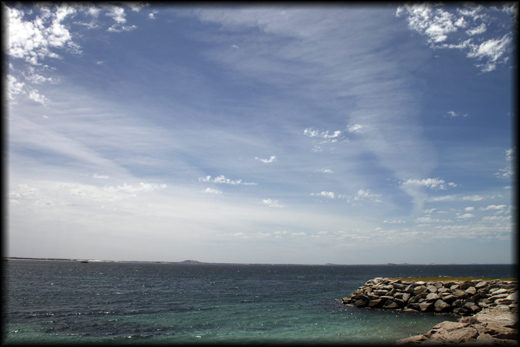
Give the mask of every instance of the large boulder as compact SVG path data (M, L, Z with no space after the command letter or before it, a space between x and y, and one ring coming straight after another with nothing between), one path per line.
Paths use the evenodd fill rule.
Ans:
M415 287L413 291L414 296L415 295L418 295L423 293L428 292L428 291L427 287L423 285L418 285L420 286Z
M470 295L463 290L457 289L453 291L452 290L452 295L456 296L458 298L463 299L468 297Z
M451 307L449 304L444 301L440 299L435 302L434 307L435 312L443 312L447 311L452 308Z
M435 285L431 284L427 286L428 291L432 293L436 293L438 288Z
M429 293L426 297L426 300L429 301L434 301L439 299L440 298L438 294L431 292L433 293Z
M464 291L468 294L471 295L475 295L477 293L477 289L474 287L472 286L468 288Z
M400 308L399 304L397 303L393 300L387 300L383 306L384 309L396 309Z
M429 311L431 311L434 305L430 302L423 302L419 304L419 306L420 310L424 312Z

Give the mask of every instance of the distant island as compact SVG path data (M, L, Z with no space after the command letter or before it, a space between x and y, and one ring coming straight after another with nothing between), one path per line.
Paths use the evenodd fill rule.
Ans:
M242 263L220 262L205 262L194 260L172 261L144 260L109 260L77 258L49 258L27 257L2 257L2 261L17 260L29 260L52 261L67 261L87 263L95 263L99 262L110 263L140 263L149 264L153 263L162 264L182 264L195 265L199 264L214 265L280 265L315 266L368 266L366 265L375 266L421 266L444 265L509 265L513 266L515 264L479 264L475 263L467 264L437 264L433 263L425 264L396 263L376 264L340 264L336 263L314 264L275 263Z

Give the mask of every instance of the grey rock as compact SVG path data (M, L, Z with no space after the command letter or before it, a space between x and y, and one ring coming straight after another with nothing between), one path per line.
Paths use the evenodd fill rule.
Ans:
M376 307L381 306L382 299L373 299L375 300L370 300L368 304L369 307Z
M464 291L468 294L471 295L475 295L477 292L476 288L472 286L468 288Z
M386 290L376 289L378 290L374 290L373 293L376 295L382 296L387 294L389 292Z
M384 309L396 309L400 307L394 300L387 300L383 306Z
M434 310L437 312L443 312L448 311L451 307L450 305L442 300L440 300L440 299L436 301L434 305Z
M433 305L433 303L428 302L424 302L419 304L420 310L424 312L429 311L432 309Z
M476 289L479 289L487 286L489 284L485 281L482 281L478 282L475 286Z
M407 286L404 290L405 292L412 293L414 292L415 284L411 284Z
M413 293L415 295L421 294L426 292L428 291L427 287L423 285L418 285L420 286L415 287Z
M412 336L407 338L396 341L396 345L413 345L420 344L421 342L426 340L426 336L425 338L424 335L415 335L417 336Z
M470 295L463 290L457 289L453 291L452 294L453 295L459 298L466 298Z
M434 293L430 293L426 296L426 300L428 301L432 301L437 300L440 298L438 294Z
M433 285L428 285L427 287L428 291L432 293L436 293L437 291L437 287Z
M408 302L408 301L411 296L409 293L404 293L403 297L402 295L402 299L404 302Z
M451 290L445 287L441 287L437 289L438 294L439 293L443 293L448 292Z
M505 298L503 299L499 299L494 302L498 305L509 305L513 303L515 301Z

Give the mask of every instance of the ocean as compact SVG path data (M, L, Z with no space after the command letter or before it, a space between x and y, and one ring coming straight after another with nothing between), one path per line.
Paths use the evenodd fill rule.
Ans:
M427 332L438 322L457 319L451 315L358 308L343 305L341 301L368 280L377 277L440 276L516 277L513 265L280 265L258 264L204 264L125 262L83 262L59 260L10 260L3 262L3 324L2 339L4 344L138 344L263 344L267 343L324 344L392 344L398 339Z

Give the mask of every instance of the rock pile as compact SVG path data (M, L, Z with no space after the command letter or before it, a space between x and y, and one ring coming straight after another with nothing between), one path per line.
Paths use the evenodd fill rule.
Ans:
M446 321L438 324L426 334L414 336L396 341L396 345L442 345L455 344L478 345L510 345L518 346L518 323L516 315L512 313L507 305L497 305L499 306L486 308L474 316L468 317L463 317L457 322Z
M343 298L343 303L360 307L409 310L426 312L449 313L462 316L473 315L485 308L499 306L507 306L512 313L517 313L517 299L518 295L516 282L508 282L499 280L485 281L481 280L465 281L433 281L429 282L419 281L408 281L378 277L368 281L348 297Z

